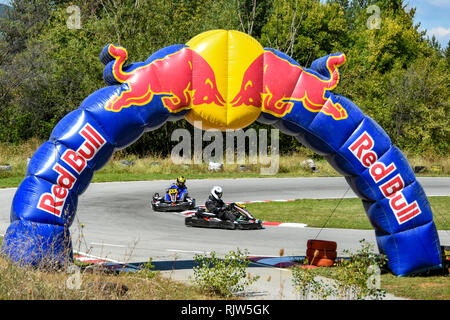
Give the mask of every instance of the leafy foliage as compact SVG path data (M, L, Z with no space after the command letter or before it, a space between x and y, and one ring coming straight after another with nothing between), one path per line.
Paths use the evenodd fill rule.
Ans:
M349 256L349 259L341 260L338 264L338 272L336 277L337 283L337 290L341 296L352 299L364 299L368 298L375 299L380 299L384 297L386 293L381 287L379 282L380 280L381 268L386 264L387 260L386 256L374 253L374 246L369 243L364 239L360 240L361 247L355 254L348 250L344 250L344 254Z
M382 289L380 280L381 268L386 264L387 260L384 255L379 255L374 253L374 247L363 238L360 242L361 247L355 254L348 250L344 250L344 255L349 257L346 259L341 259L331 268L320 268L331 270L325 278L318 276L314 269L305 269L300 266L294 267L292 272L294 289L299 293L302 299L348 299L352 300L373 299L377 300L385 297L386 291Z
M196 265L193 269L194 273L194 283L203 291L226 297L230 297L235 293L243 291L248 286L259 279L259 276L248 276L246 270L250 263L250 261L245 259L247 255L246 251L243 252L237 248L237 251L231 251L222 259L218 258L215 252L211 252L210 256L197 254L193 257Z
M128 0L81 0L75 1L13 0L8 10L2 8L0 18L0 141L18 143L33 137L47 138L55 125L63 116L79 107L85 97L104 86L102 75L103 66L97 57L105 44L112 42L127 47L130 53L129 61L142 61L158 49L177 43L184 43L197 34L210 29L234 29L249 33L265 46L276 48L289 54L307 68L315 58L334 52L345 52L349 60L342 70L342 82L336 91L352 100L387 131L394 143L407 152L429 156L445 156L449 154L449 52L449 47L443 49L435 39L427 39L413 22L415 10L406 8L406 0L330 0L326 1L306 0L242 0L224 1L202 0L154 0L150 1ZM139 155L151 154L169 155L174 144L169 137L173 129L180 126L190 128L186 121L167 123L150 135L145 135L128 150ZM71 5L79 5L81 16L81 29L71 29L66 26L70 14L65 10ZM293 137L281 135L280 153L303 150L302 146ZM375 3L380 9L380 29L371 29L366 25L370 15L366 9ZM253 123L251 127L268 127Z

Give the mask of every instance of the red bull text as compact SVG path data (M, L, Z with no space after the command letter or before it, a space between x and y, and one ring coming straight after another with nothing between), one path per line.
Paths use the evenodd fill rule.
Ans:
M386 166L386 165L378 160L378 156L373 150L375 144L373 139L368 132L364 131L348 148L364 167L369 168L369 174L378 186L383 196L389 199L389 204L399 224L402 224L412 219L421 213L420 207L418 205L417 200L409 204L402 192L405 185L404 181L399 172L398 174L381 184L377 184L388 176L398 170L393 162Z
M63 154L61 158L62 162L80 175L87 166L87 161L91 160L106 143L106 139L96 130L90 124L86 124L78 133L84 138L84 140L80 147L76 150L67 149ZM73 187L77 180L78 179L64 167L57 163L51 168L58 173L57 184L51 186L51 193L43 193L38 202L37 208L56 216L60 217L69 192Z

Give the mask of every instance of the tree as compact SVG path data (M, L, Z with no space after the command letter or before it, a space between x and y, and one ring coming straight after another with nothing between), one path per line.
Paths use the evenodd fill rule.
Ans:
M7 11L3 18L0 19L0 32L3 38L9 45L9 53L12 54L25 50L27 40L40 34L50 16L51 2L43 0L14 0L11 4L11 8Z
M388 132L392 140L400 147L415 153L429 156L436 155L447 155L450 150L450 131L448 127L449 112L450 108L449 77L446 71L445 60L435 56L432 56L418 60L406 69L397 68L389 75L385 90L387 94L385 116L392 118L388 121L383 121L384 127Z
M444 52L444 55L447 61L447 63L450 67L450 39L447 44L447 46Z
M448 94L450 63L449 44L443 51L434 39L426 39L425 31L419 31L420 25L413 22L415 9L407 9L404 1L398 0L257 0L216 1L212 0L77 0L81 15L81 29L71 29L66 26L70 14L66 11L72 1L14 0L4 19L0 18L0 141L18 142L32 137L47 138L55 124L65 115L78 107L87 96L105 85L102 78L103 66L97 56L107 43L120 44L128 49L130 61L143 61L154 52L169 45L186 42L194 36L204 31L214 29L229 29L240 30L253 36L264 46L278 49L290 55L304 67L309 67L313 60L330 53L343 52L347 55L347 62L342 68L342 81L336 92L345 95L385 128L399 146L409 151L448 154ZM174 123L168 122L161 128L142 138L127 150L142 155L149 153L169 154L175 142L170 141L169 135L173 129L180 126L193 130L185 120ZM367 21L374 14L366 11L371 4L380 7L380 28L368 28ZM293 137L281 135L280 150L288 152L301 147ZM253 128L269 127L255 122Z
M346 37L346 23L343 10L336 4L332 4L328 3L324 4L313 0L288 0L284 1L276 0L274 3L274 7L266 25L262 29L261 41L263 45L274 48L286 53L291 56L302 65L308 67L311 63L315 59L330 53L338 51L343 48L343 43Z
M236 0L237 11L237 15L239 19L240 27L240 31L248 34L258 39L261 37L261 33L262 29L266 23L272 9L273 0Z

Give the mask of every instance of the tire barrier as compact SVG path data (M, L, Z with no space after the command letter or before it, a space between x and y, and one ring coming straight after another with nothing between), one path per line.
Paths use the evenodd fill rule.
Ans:
M307 248L306 257L310 265L321 267L330 267L334 265L337 254L337 243L333 241L317 240L307 240Z

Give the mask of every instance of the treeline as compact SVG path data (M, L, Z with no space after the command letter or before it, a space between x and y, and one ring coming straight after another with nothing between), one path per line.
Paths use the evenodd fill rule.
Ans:
M444 156L449 154L449 99L450 51L448 44L444 50L434 38L429 40L413 21L415 11L406 9L406 0L330 0L326 2L315 0L233 0L226 1L200 0L84 0L75 1L14 0L0 19L0 142L19 143L32 137L47 138L55 125L64 115L77 108L87 96L105 85L102 79L103 66L98 57L104 45L112 42L126 47L130 53L129 61L141 61L160 48L177 43L185 43L194 36L204 31L214 29L233 29L246 32L261 42L263 46L275 48L287 53L303 66L308 67L314 59L330 53L345 52L349 61L342 68L342 81L336 92L347 96L385 129L395 144L405 151L426 156ZM176 143L170 140L170 132L179 127L192 128L185 120L167 124L142 138L128 149L140 155L149 153L167 155ZM292 137L281 135L280 150L285 153L302 149L301 145ZM259 124L252 124L253 128L266 127ZM80 10L67 9L74 4ZM375 11L367 10L372 5L376 5Z

